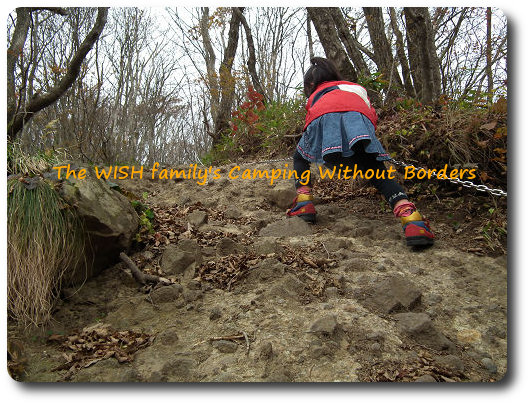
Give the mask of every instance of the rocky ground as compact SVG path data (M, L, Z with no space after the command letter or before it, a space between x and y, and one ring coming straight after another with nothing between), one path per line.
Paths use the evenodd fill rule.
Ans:
M13 371L23 381L256 381L308 382L313 381L418 381L444 382L499 381L507 369L507 256L484 254L484 249L471 247L470 241L480 244L481 236L472 230L461 232L439 214L432 225L439 238L434 246L424 251L406 248L399 224L381 205L381 199L369 190L341 200L325 183L317 187L318 224L311 226L297 218L287 219L283 215L293 196L291 180L278 181L271 187L266 180L228 180L228 167L221 172L222 178L201 186L192 180L126 180L118 183L126 193L139 199L147 193L145 205L154 209L153 231L129 255L142 272L163 277L164 283L140 287L124 263L119 263L86 282L80 289L65 288L52 324L42 331L20 331L10 325L10 346L20 347L20 357ZM436 213L436 205L424 206L419 202L420 211Z

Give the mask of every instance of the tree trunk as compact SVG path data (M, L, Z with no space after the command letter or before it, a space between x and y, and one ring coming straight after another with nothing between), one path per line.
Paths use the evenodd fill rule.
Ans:
M310 19L308 11L306 11L306 27L308 42L308 44L309 56L311 60L314 56L315 58L314 51L314 45L312 36L311 25L311 19Z
M427 8L412 7L404 8L406 20L407 41L410 67L416 93L419 99L424 103L433 103L440 95L440 74L439 65L434 42L434 35L430 18Z
M308 7L307 10L310 18L314 25L327 58L333 61L342 75L345 79L354 82L358 80L358 76L356 71L349 59L342 45L336 29L334 21L329 12L329 8L316 8Z
M397 84L397 87L403 88L403 85L399 76L393 56L391 47L385 33L385 27L382 10L380 7L363 7L363 11L365 15L374 55L374 62L376 63L378 70L383 76L384 80Z
M329 12L334 22L338 32L338 34L345 48L347 53L354 65L354 67L361 76L368 77L371 75L367 64L363 58L361 52L357 46L356 42L348 28L347 23L340 9L335 7L333 8L329 8Z
M396 15L395 8L390 8L390 19L393 32L396 37L396 43L397 53L401 67L405 90L408 97L414 97L416 96L412 82L410 70L408 61L406 56L403 35L399 29Z
M214 120L215 127L212 141L213 145L218 144L222 135L229 127L229 122L234 95L235 87L235 79L232 75L232 68L237 49L239 37L239 28L240 20L236 12L232 11L227 43L223 59L219 71L219 81L221 90L219 108Z
M242 25L245 31L246 36L249 55L247 62L247 66L251 77L254 89L259 93L266 97L266 95L256 70L256 55L254 43L252 35L251 30L245 17L243 13L243 8L234 7L233 9L239 18Z
M493 94L493 85L492 62L492 49L491 26L491 7L488 7L486 11L487 30L486 47L486 71L488 87L487 88L488 96L487 94L488 104L492 104Z
M10 140L14 140L25 124L34 114L56 102L71 86L78 76L80 72L81 66L86 56L94 44L98 39L106 23L108 8L99 8L96 22L73 56L67 68L66 72L57 85L51 88L49 92L37 96L33 98L22 108L7 117L8 121L7 128L8 136ZM14 68L17 60L21 52L27 33L27 28L24 34L19 36L24 38L22 39L17 38L18 43L11 42L15 51L20 49L20 53L14 55L14 60L10 62L8 73L14 79ZM29 12L26 8L22 11L24 18L29 18ZM8 99L17 97L14 93L8 94ZM22 47L18 47L21 43ZM8 75L8 82L10 80ZM10 89L13 90L14 86Z
M199 24L199 29L201 36L204 49L204 56L207 73L207 78L209 90L211 111L212 117L216 117L218 109L220 96L219 83L215 66L216 58L209 33L209 7L203 7L201 18Z
M20 108L17 102L17 96L15 86L15 76L16 62L23 53L24 44L25 44L31 20L30 8L16 8L17 18L16 23L10 45L7 51L7 58L6 62L7 68L7 120L8 128L15 115ZM22 97L19 91L18 98L19 102Z

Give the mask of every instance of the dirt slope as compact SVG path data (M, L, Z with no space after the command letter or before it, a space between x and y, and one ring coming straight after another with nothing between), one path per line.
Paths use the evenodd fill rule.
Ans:
M122 188L136 195L149 194L146 204L154 209L156 221L146 249L130 255L142 271L160 274L176 284L141 291L121 262L88 282L78 291L66 290L64 300L59 303L54 322L45 332L29 332L18 338L24 348L26 363L20 378L27 381L288 381L477 381L501 380L507 368L507 257L481 257L458 249L454 239L442 231L450 227L442 222L432 224L441 237L432 249L415 252L405 246L400 225L387 213L381 213L379 197L368 195L338 202L321 193L317 225L311 226L298 219L284 220L284 207L291 198L291 180L280 180L272 187L264 180L227 180L229 166L222 171L221 178L200 186L194 180L128 180L119 183ZM79 355L88 342L116 341L124 352L131 348L128 360L106 347L107 358L96 362ZM118 339L117 331L128 332L128 341ZM97 323L96 332L82 329Z

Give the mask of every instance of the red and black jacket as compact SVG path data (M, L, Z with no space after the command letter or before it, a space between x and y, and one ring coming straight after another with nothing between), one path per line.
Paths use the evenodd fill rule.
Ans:
M377 115L368 98L366 90L358 84L346 81L332 81L325 82L318 86L309 98L305 107L307 111L304 129L315 119L327 113L353 111L358 112L366 116L376 128L377 120Z

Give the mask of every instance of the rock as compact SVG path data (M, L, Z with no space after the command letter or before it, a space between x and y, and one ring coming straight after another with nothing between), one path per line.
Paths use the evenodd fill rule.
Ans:
M373 289L368 295L372 297L365 302L369 306L384 313L388 313L412 310L420 304L422 294L414 285L402 276L394 276L376 284Z
M174 344L175 343L179 340L177 333L177 328L175 327L171 327L167 329L166 329L158 334L156 338L157 343L159 343L165 346Z
M430 318L427 314L423 313L401 313L394 316L394 317L398 322L398 327L402 329L405 333L413 335L432 330L434 328L432 322Z
M369 340L371 340L379 342L384 340L384 335L380 332L376 331L378 332L371 332L366 335L366 339Z
M214 320L220 319L222 316L222 312L220 308L216 307L210 311L209 319L213 321Z
M82 259L75 267L68 269L64 277L65 284L77 285L98 274L104 269L109 267L119 261L119 252L127 251L133 238L136 234L139 223L138 216L128 199L116 190L111 189L105 181L97 178L93 168L87 167L87 175L85 179L76 179L70 176L68 180L62 181L58 192L66 202L75 207L77 213L84 223L84 228L87 238L85 249L87 267Z
M370 267L367 261L359 258L352 258L344 261L341 267L344 267L345 271L350 272L362 272L369 271Z
M268 280L272 278L277 278L285 273L285 266L276 259L274 258L265 258L256 266L250 269L250 273L247 277L247 282L251 283L259 281L264 281Z
M449 370L454 373L460 373L464 372L464 364L460 358L454 355L449 355L445 356L435 356L434 361L442 367Z
M172 285L168 286L163 286L152 291L150 296L154 304L166 303L174 301L178 298L182 290Z
M261 254L267 255L272 253L276 253L281 254L283 250L283 246L277 242L274 238L263 237L258 239L252 246L258 255L263 255Z
M381 344L377 342L376 342L372 344L371 344L370 348L371 350L376 352L381 350Z
M302 219L298 217L293 217L291 218L285 218L271 223L259 231L259 236L287 237L301 236L305 236L310 235L313 233L310 225Z
M415 275L420 275L424 274L424 270L421 268L417 266L414 266L409 269L409 272Z
M258 351L258 358L262 360L268 360L272 358L273 356L273 350L272 343L270 342L264 342L259 346Z
M224 340L219 340L211 342L213 347L214 347L222 353L233 353L237 350L238 346L238 344L232 341Z
M187 284L187 288L191 290L201 290L201 285L200 281L196 280L190 280Z
M280 208L285 209L289 208L293 201L296 196L296 192L292 184L279 184L273 190L266 189L265 199Z
M301 281L295 276L291 274L288 274L282 281L283 284L287 291L291 292L295 295L299 296L303 294L305 289L305 285L306 284Z
M162 380L172 382L172 381L185 382L189 382L193 374L193 370L195 369L197 364L195 360L187 357L176 357L178 358L171 359L164 364L161 370L161 375L166 378Z
M185 289L182 295L186 303L190 303L196 301L201 298L203 297L202 291L197 290L193 290Z
M224 212L224 216L229 219L237 219L241 218L242 214L240 210L238 208L234 207L228 207Z
M331 346L327 344L329 342L315 341L311 344L310 350L309 348L310 357L317 360L325 356L331 357L334 354L336 347Z
M495 364L492 360L491 358L486 357L481 359L481 363L490 373L495 374L497 373L497 368Z
M185 279L191 279L194 275L196 266L200 265L202 258L201 249L196 240L190 239L182 239L176 246L172 245L167 246L162 255L160 264L162 269L166 274L177 275L181 276Z
M188 221L192 227L197 228L204 224L208 222L208 213L200 210L195 210L189 214L188 215Z
M416 378L414 382L429 383L436 383L437 381L431 375L427 374L426 374Z
M223 238L216 244L216 252L218 256L227 256L231 254L235 254L244 252L245 248L241 245L237 243L233 240L229 238Z
M406 334L421 344L437 350L453 350L455 347L453 343L442 334L436 330L429 316L424 313L412 313L400 313L395 315L394 318L398 321L397 326Z
M335 315L325 315L325 316L316 320L311 326L309 330L310 332L325 336L332 336L337 331L338 325Z

